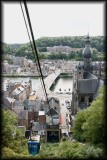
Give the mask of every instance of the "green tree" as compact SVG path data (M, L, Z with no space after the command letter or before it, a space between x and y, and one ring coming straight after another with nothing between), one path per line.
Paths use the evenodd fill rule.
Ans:
M3 113L2 116L2 157L6 159L8 158L17 157L21 157L21 156L23 157L24 155L28 156L29 154L28 152L27 141L23 136L21 132L21 131L18 130L16 126L17 122L16 116L14 115L12 111L8 110L4 110L3 108L2 113Z
M93 61L97 61L98 59L98 50L95 48L93 48L92 51L92 59Z
M86 122L84 123L82 128L84 129L84 134L87 141L93 143L93 144L97 144L104 143L105 133L105 116L104 101L105 98L104 89L101 89L99 95L96 99L96 100L93 101L90 107L89 107L85 116L86 116Z
M2 129L3 127L2 132L2 145L8 147L10 143L13 143L11 142L15 139L14 138L15 125L17 121L16 122L16 117L10 112L12 111L6 110L3 111L2 124Z
M91 106L84 110L80 110L75 117L74 133L73 134L74 138L75 138L80 141L84 141L83 140L93 144L103 144L105 135L105 116L104 103L105 95L104 88L101 88L99 92L99 96L92 102Z
M78 112L76 116L75 115L74 129L73 136L76 140L80 141L84 141L84 131L82 127L83 125L86 121L85 114L86 114L86 110L82 110L78 111Z

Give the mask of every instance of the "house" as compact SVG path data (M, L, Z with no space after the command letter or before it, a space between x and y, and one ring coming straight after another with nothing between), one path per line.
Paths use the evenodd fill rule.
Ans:
M17 101L16 99L15 104L13 110L18 114L22 111L24 110L24 106L22 101Z
M23 110L19 112L18 121L18 126L25 126L27 131L28 129L28 111L24 110Z
M26 91L26 98L28 98L30 93L32 92L32 82L30 78L28 82L22 82L21 85Z
M49 97L48 99L48 103L44 105L44 108L46 116L46 141L49 142L58 142L60 139L60 132L61 134L60 127L60 107L58 98L53 97Z
M72 49L72 48L68 46L63 46L61 45L59 46L47 47L47 52L53 53L62 52L71 53Z
M32 119L34 122L39 122L39 113L42 109L42 101L40 99L36 99L36 95L33 95L29 96L29 99L24 100L23 105L24 103L24 110L28 110L28 123L29 125Z
M13 74L14 72L12 65L9 65L6 69L6 74Z
M15 101L17 101L13 98L2 96L3 106L3 108L8 108L13 109L15 105Z
M46 136L46 141L51 141L53 136L56 137L55 140L55 141L59 141L60 137L60 127L59 129L60 121L60 111L59 100L57 98L51 97L48 98L48 103L44 101L43 103L40 99L36 99L36 95L35 94L31 94L28 99L24 100L23 105L24 103L24 110L27 110L28 112L28 128L31 121L33 121L33 125L32 130L33 132L42 136Z
M50 108L52 108L58 112L59 114L60 112L60 108L59 99L55 97L48 97L48 104L47 101L44 105L44 109L46 114L48 112Z
M38 112L41 110L42 102L40 99L36 99L36 95L32 95L34 96L30 96L27 100L26 98L23 102L25 111L26 110L29 110L30 111L34 109L35 110ZM32 99L31 100L31 98L32 98ZM34 99L33 100L33 98L34 98Z
M11 65L12 69L12 73L10 74L15 74L19 75L21 72L21 70L20 65Z
M44 111L39 111L38 117L38 121L42 124L45 124L46 122L46 116Z
M12 94L16 100L18 100L22 101L27 98L26 93L25 87L24 89L22 86L20 86L18 87L12 91Z
M105 68L106 70L105 66L105 62L101 61L103 62L99 61L101 62L92 62L92 73L98 77L99 77L104 80L105 80L105 73L106 72Z
M10 66L7 61L3 61L2 64L2 69L3 73L7 73L8 67L10 67Z
M32 90L31 80L28 81L30 82L20 82L22 83L17 82L13 83L15 82L8 82L7 84L7 88L9 93L9 97L14 98L17 100L21 100L21 101L26 99L26 97L27 99Z
M58 142L60 139L60 132L61 132L59 127L60 123L60 115L55 109L51 108L50 108L48 112L46 114L46 141L49 142Z
M18 65L27 67L28 65L28 60L26 58L22 57L14 57L13 62L14 65Z
M39 122L33 122L33 125L32 130L34 134L39 135L42 137L45 137L46 135L46 124L45 123L43 124Z

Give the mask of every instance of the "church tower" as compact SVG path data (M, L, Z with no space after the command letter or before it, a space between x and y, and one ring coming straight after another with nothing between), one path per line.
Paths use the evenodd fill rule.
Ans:
M80 61L77 67L77 76L76 74L77 78L78 79L83 79L84 75L84 71L83 64L81 64Z
M83 55L84 67L84 71L89 72L91 72L91 62L92 50L90 46L90 42L89 38L90 40L89 34L88 34L85 47L83 51Z

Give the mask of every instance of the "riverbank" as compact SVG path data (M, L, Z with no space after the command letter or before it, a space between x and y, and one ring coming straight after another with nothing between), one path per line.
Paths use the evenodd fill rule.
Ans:
M38 75L12 75L14 74L10 75L6 74L2 74L1 77L35 77L40 78L40 76ZM44 78L48 76L43 76Z
M65 77L63 78L68 77L73 77L73 73L60 73L59 78L62 78Z

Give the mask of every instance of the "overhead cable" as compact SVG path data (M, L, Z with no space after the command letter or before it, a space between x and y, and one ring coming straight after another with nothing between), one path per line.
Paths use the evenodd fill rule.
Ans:
M36 53L37 60L40 72L42 80L45 93L46 99L48 100L46 100L49 106L49 110L50 108L50 107L47 95L48 95L46 91L46 89L43 76L40 64L37 50L34 38L34 36L31 23L28 9L26 2L27 1L23 1L24 3L24 5L27 17L30 30L33 44L35 53ZM51 110L50 109L51 118L52 116ZM52 118L52 122L53 124L53 120Z
M42 72L41 69L41 68L38 55L36 46L34 38L34 36L31 23L28 9L26 2L27 1L23 1L24 3L24 5L27 17L30 29L33 43L35 52L36 54L38 64L40 72L42 79L43 84L45 93L47 100L48 100L47 94L48 95L46 91L45 85Z
M40 77L41 87L42 85L43 91L44 93L43 83L41 79L40 72L36 61L36 57L34 53L34 50L33 45L32 45L30 36L29 31L27 25L27 24L24 13L23 8L20 0L20 4L23 16L25 24L27 31L27 32L29 39L31 47L34 57L37 69L38 73Z

